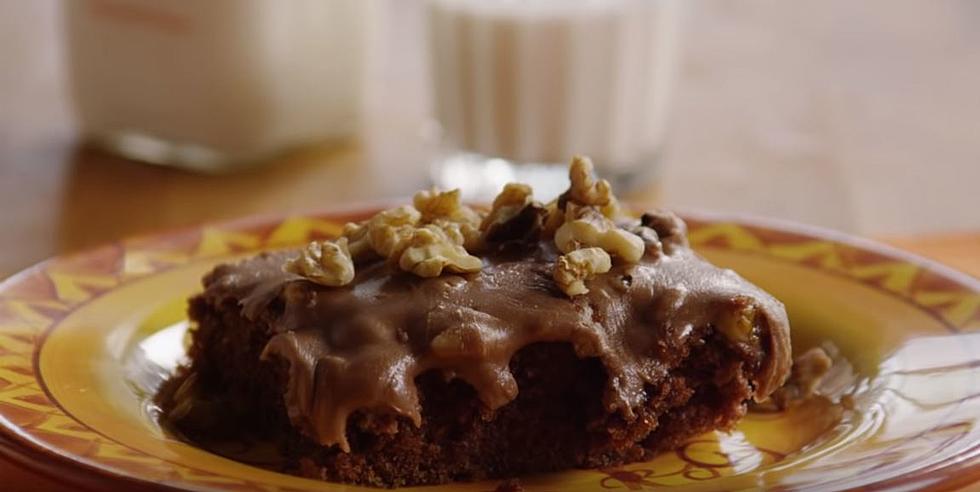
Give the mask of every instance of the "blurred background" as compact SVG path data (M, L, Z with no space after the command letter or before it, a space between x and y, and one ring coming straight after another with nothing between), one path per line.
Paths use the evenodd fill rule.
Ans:
M142 233L253 214L281 214L405 196L430 184L470 186L476 199L507 179L539 180L574 152L591 153L598 168L621 184L630 200L643 205L754 214L814 224L881 239L978 274L980 262L980 3L970 0L738 0L613 0L609 2L540 0L540 9L521 10L517 2L464 0L334 0L294 1L2 0L0 12L0 278L47 257Z

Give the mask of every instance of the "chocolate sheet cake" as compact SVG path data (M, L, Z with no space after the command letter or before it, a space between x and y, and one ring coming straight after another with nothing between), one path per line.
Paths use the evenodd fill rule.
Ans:
M704 431L732 428L750 401L764 401L786 379L790 366L789 326L782 304L731 271L712 266L688 248L683 221L668 212L651 212L637 219L622 213L604 181L593 180L587 159L573 161L570 190L548 205L535 202L527 186L509 185L486 214L460 204L457 192L417 194L414 206L388 210L363 223L349 225L339 240L312 244L300 251L265 253L240 263L219 266L204 278L204 292L191 300L190 316L196 323L188 364L158 394L166 422L191 440L237 435L247 429L277 441L285 458L284 471L329 480L388 487L501 477L579 467L602 467L645 459Z

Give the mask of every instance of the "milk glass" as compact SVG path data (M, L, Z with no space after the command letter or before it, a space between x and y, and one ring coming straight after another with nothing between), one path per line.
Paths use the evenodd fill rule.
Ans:
M623 189L654 176L664 140L672 81L677 64L677 44L680 1L671 0L427 0L427 13L435 122L439 129L440 151L432 168L434 181L445 187L460 187L472 197L491 195L508 180L525 181L544 194L555 194L566 184L563 175L569 159L576 154L591 156L601 174Z
M218 171L253 164L290 148L349 136L357 129L360 116L366 21L373 0L71 0L64 2L72 90L81 131L90 140L111 151L143 161L209 171Z

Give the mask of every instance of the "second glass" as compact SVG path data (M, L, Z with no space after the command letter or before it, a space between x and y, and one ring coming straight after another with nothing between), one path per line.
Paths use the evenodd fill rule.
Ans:
M564 174L569 159L576 154L591 156L599 172L623 190L654 177L665 134L670 88L677 63L678 2L674 0L536 0L521 2L486 0L428 0L428 16L434 114L440 130L441 151L433 167L433 180L443 188L459 187L471 198L491 196L507 181L522 181L534 186L540 197L547 199L564 189L565 179L554 174Z
M368 0L291 0L287 2L268 0L71 0L64 3L72 88L79 123L86 138L108 151L141 161L208 172L228 171L264 162L286 150L352 136L359 128L367 23L373 8Z

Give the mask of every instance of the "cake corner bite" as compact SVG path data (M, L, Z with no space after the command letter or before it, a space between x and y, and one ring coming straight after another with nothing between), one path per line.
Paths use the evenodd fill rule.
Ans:
M204 278L204 291L191 300L190 316L195 323L188 363L158 394L166 424L193 441L234 435L242 429L259 429L281 449L283 471L328 480L388 487L515 476L580 467L605 467L645 459L706 431L732 428L752 401L764 400L786 381L791 361L789 324L782 303L732 272L712 266L689 248L684 221L669 212L653 211L636 218L624 212L606 181L596 180L588 159L576 158L571 165L569 190L550 203L537 202L527 185L510 184L487 211L464 206L457 193L433 191L416 195L413 205L386 210L360 223L349 224L339 239L313 243L300 250L261 254L236 264L220 266Z

